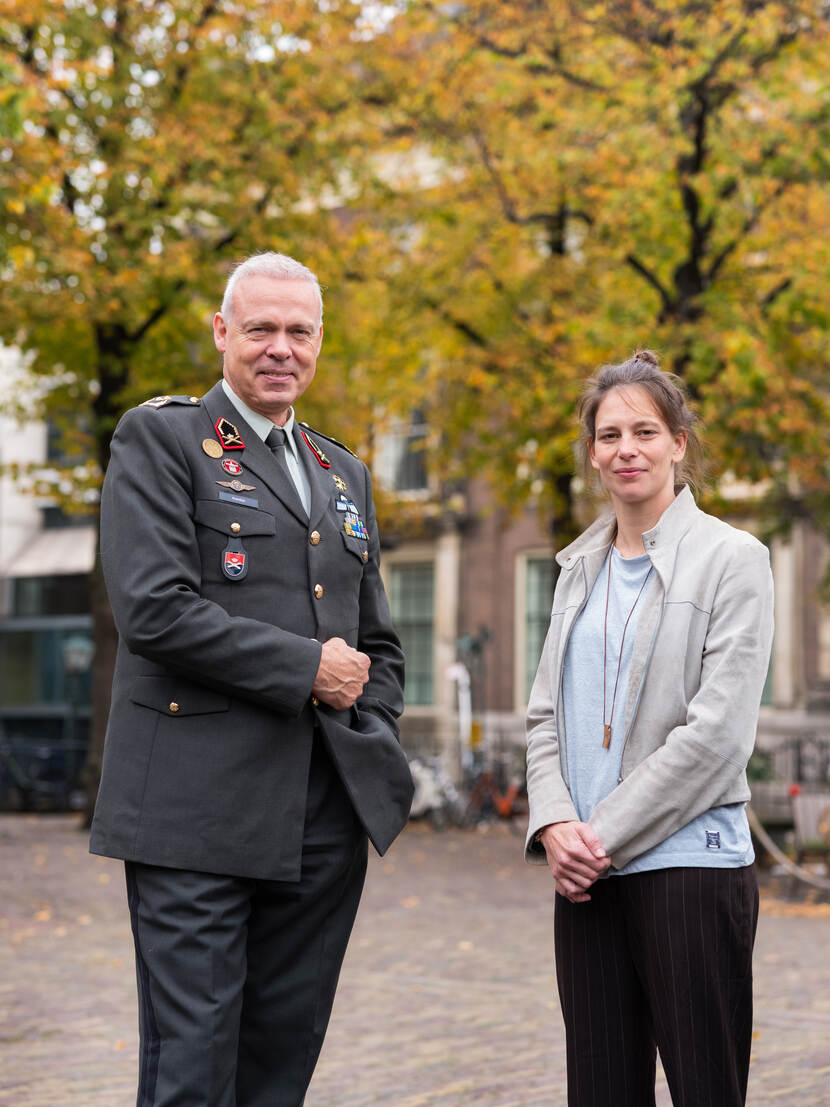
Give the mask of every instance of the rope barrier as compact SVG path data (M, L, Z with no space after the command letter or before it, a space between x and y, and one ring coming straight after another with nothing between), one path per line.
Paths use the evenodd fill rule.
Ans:
M825 891L830 891L830 881L812 873L794 862L783 853L766 831L751 806L747 805L747 813L750 826L753 832L768 853L789 873L804 882Z

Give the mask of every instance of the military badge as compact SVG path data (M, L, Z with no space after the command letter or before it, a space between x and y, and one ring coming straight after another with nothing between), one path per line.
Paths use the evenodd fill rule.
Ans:
M229 481L216 481L217 484L223 487L231 489L236 492L252 491L257 486L250 486L236 479Z
M246 552L234 551L224 551L223 570L226 576L231 579L239 579L244 575L246 566L247 556Z
M223 470L232 476L237 477L241 476L243 470L239 462L232 458L223 458L221 463Z
M347 535L359 539L368 540L369 536L367 529L359 516L351 514L346 514L344 521L344 530Z
M224 449L244 449L245 445L237 428L228 420L221 416L215 423L215 430L218 438Z
M171 401L171 396L157 396L144 401L141 406L151 406L157 408L164 406Z
M221 445L214 439L207 438L202 441L202 449L208 456L217 459L222 457L223 450Z
M228 579L234 581L242 580L247 575L248 567L248 556L239 538L230 538L226 547L222 554L221 568L224 576Z
M341 491L346 491L347 487L346 483L340 476L336 474L332 474L332 478L336 487Z
M326 469L330 469L331 463L316 442L309 437L304 430L301 430L301 435L321 466Z

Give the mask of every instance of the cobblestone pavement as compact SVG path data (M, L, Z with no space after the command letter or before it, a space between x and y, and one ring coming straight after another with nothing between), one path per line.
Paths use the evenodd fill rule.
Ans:
M435 831L412 824L382 861L374 857L323 1053L305 1107L561 1107L565 1104L563 1037L553 978L551 887L545 871L522 863L520 839L503 825L484 831ZM127 1107L134 1102L137 1039L132 952L120 863L89 856L75 816L0 816L0 1107ZM790 1104L813 1107L830 1105L830 904L790 903L766 887L757 941L755 1046L749 1097L750 1107ZM657 1102L664 1107L671 1102L661 1081Z

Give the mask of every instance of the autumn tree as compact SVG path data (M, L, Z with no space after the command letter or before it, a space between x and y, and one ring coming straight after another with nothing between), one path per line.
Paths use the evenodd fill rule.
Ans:
M378 139L411 169L385 194L382 212L389 243L398 243L386 268L399 345L408 337L410 382L437 429L441 473L486 472L514 505L536 495L563 537L572 529L573 407L580 383L595 367L646 344L663 352L665 364L683 377L702 416L714 472L731 474L767 491L760 509L779 522L804 514L829 527L827 387L830 251L828 25L826 10L812 0L722 0L718 3L618 0L613 3L471 0L463 4L414 3L392 24L384 46L370 56Z
M65 507L94 512L114 426L125 408L157 393L200 392L217 377L219 362L210 338L209 323L231 262L255 250L274 249L299 256L334 290L327 300L327 321L343 312L335 278L354 249L350 230L335 209L356 175L346 173L356 147L361 93L351 61L374 32L362 5L260 0L63 0L11 0L0 9L0 204L5 232L0 281L0 337L30 354L32 374L45 382L43 413L62 425L72 467ZM98 570L93 583L95 659L91 791L93 791L107 710L115 634ZM323 408L349 410L349 396L366 382L351 379L343 360L352 353L346 340L334 341L325 379L303 407L307 419ZM57 493L59 489L41 481L40 492Z
M800 513L829 525L826 373L828 357L828 23L819 0L617 0L613 4L554 0L368 3L326 0L6 0L0 11L0 204L5 232L0 250L0 338L24 348L47 387L43 405L87 466L74 474L74 502L93 508L114 425L122 409L157 392L200 392L218 373L207 325L229 263L255 249L276 248L300 257L318 271L327 287L325 364L302 412L356 445L369 445L379 417L424 410L431 426L430 461L446 487L480 473L513 505L536 498L561 539L573 528L573 407L582 379L599 364L651 344L684 377L703 417L714 468L766 488L765 508L784 522ZM113 631L96 573L95 752L106 713ZM398 507L381 496L379 507L393 523Z

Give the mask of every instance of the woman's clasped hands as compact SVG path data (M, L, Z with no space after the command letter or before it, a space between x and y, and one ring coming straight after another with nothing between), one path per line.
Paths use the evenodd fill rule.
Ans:
M557 891L572 903L589 902L591 897L586 890L610 867L610 861L602 844L590 824L578 821L567 821L548 825L539 833L539 839L545 850L548 865L555 881Z

